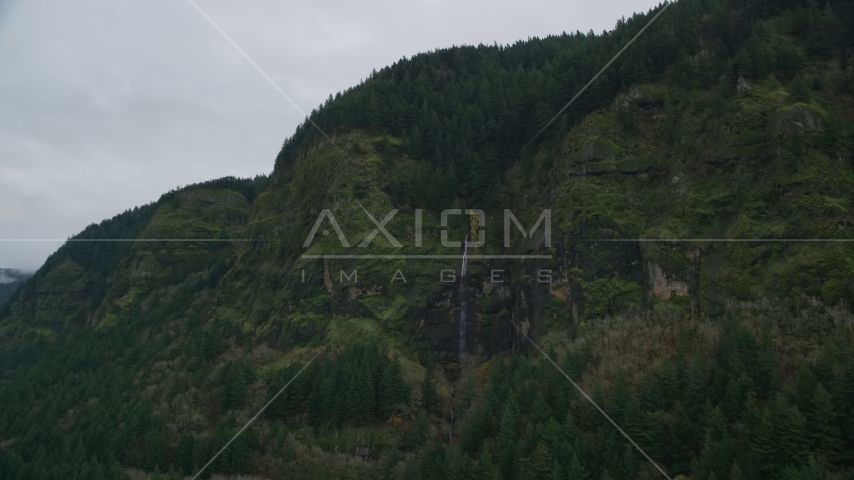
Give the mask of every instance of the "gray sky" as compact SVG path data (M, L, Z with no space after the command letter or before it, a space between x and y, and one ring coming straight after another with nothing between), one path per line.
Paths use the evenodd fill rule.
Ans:
M126 209L153 201L171 188L229 175L245 177L270 172L279 147L303 118L186 0L74 0L0 0L0 238L65 238ZM531 37L572 31L611 30L619 18L654 7L657 1L497 0L435 0L358 2L321 0L301 2L195 0L198 5L307 113L330 95L354 85L374 70L419 52L462 44L506 44ZM61 243L0 242L0 267L35 270Z

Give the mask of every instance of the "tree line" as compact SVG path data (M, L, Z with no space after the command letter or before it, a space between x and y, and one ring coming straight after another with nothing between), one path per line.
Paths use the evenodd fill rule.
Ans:
M527 161L540 145L549 145L549 138L559 138L589 113L610 105L617 93L634 85L657 79L666 70L672 82L702 88L715 87L722 75L731 92L738 77L757 78L773 74L784 80L796 78L808 62L793 42L771 44L763 21L775 15L784 15L787 35L806 46L806 55L824 59L840 50L845 63L854 37L854 7L844 1L752 0L699 0L673 4L558 118L551 133L523 151L523 147L663 6L618 22L614 30L600 34L577 32L520 41L512 45L461 46L419 54L377 71L359 85L331 96L284 142L276 162L278 168L292 161L307 145L320 137L313 124L328 132L360 129L404 139L400 148L384 142L381 151L402 154L423 163L415 169L404 163L398 165L389 189L397 204L437 207L443 198L463 197L481 205L488 201L502 172L516 161Z

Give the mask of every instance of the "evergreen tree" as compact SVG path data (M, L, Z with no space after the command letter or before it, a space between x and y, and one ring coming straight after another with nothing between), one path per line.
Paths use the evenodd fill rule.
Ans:
M804 417L795 406L788 403L783 396L778 396L772 407L772 423L774 430L774 441L776 458L788 462L797 462L806 458L809 444L809 438L807 434L806 421Z
M503 451L514 448L518 434L518 421L520 408L516 398L515 394L511 391L506 401L500 418L500 422L498 432L498 444L501 451Z
M653 372L649 384L645 390L646 397L645 404L645 410L652 412L662 411L669 409L677 399L676 396L678 392L678 382L676 369L669 359L664 359Z
M425 415L423 411L418 413L413 429L404 433L401 444L403 450L412 450L422 445L426 439L429 427L426 415Z
M409 400L409 393L408 388L403 380L399 364L397 360L392 360L383 371L378 388L377 405L378 403L378 411L381 417L388 418L398 406L407 404Z
M485 444L481 446L477 462L473 470L472 478L476 480L500 480L503 478L498 467L494 463L488 445Z
M677 403L673 410L672 416L667 423L664 450L665 457L672 470L678 472L688 472L690 468L690 461L692 454L693 447L696 443L696 434L695 427L681 403Z
M420 159L423 157L423 141L421 133L417 125L414 125L410 134L409 135L408 151L413 158Z
M745 477L740 467L739 466L738 462L734 462L730 471L729 480L745 480Z
M181 436L178 442L173 458L173 465L177 465L178 469L185 474L188 475L192 474L195 467L193 458L194 442L194 438L192 434L185 432Z
M819 466L813 457L810 457L808 461L803 465L799 467L793 465L787 466L783 472L782 480L823 480L824 476Z
M840 452L843 442L841 431L838 426L839 422L839 416L836 411L833 400L830 394L821 383L817 384L813 398L813 409L809 425L812 440L812 444L817 451L829 456L831 459L835 459Z
M762 413L757 419L747 424L751 427L750 433L751 437L749 442L752 453L757 462L758 469L765 474L774 471L775 467L774 429L768 408L765 408Z
M621 470L625 478L634 478L638 467L638 462L635 455L635 447L627 443L621 461Z
M379 473L378 478L385 480L389 480L393 478L394 469L400 460L400 455L398 450L392 450L389 454L385 456L382 462Z
M174 467L170 467L169 471L167 473L166 480L182 480L183 476L176 470L175 471Z
M694 468L699 479L709 479L715 476L725 479L728 475L731 467L731 462L735 452L731 438L728 433L724 433L719 440L715 438L711 435L712 430L710 427L707 431L700 454L696 461Z
M698 359L693 359L688 365L684 382L683 397L683 401L690 418L695 422L699 421L702 407L706 400L707 390L707 376L702 364Z
M479 406L474 408L472 412L468 414L460 436L460 451L470 454L476 453L481 447L489 432L490 420L490 416L488 411L482 407Z
M142 445L144 457L144 465L146 469L154 469L159 470L168 465L166 455L168 448L168 439L165 430L161 427L156 427L146 433Z
M528 456L519 461L517 478L521 480L546 479L551 477L552 467L552 460L547 447L542 442L538 442L532 453Z
M436 385L434 367L432 360L428 360L427 366L421 388L421 400L422 408L429 413L435 410L439 407L439 397Z
M507 479L513 470L514 459L517 444L518 432L518 403L516 403L515 395L511 392L510 396L506 402L500 420L497 437L498 446L500 458L500 465L501 471Z
M551 416L551 410L546 402L544 397L541 391L538 391L528 413L530 421L534 424L545 424Z
M445 472L444 479L449 480L462 480L466 479L464 461L460 452L454 445L450 445L447 450L444 463L444 470Z
M792 97L799 102L809 103L810 101L811 93L809 87L804 79L800 75L796 75L789 86L789 90Z
M223 379L223 411L241 408L246 401L247 393L248 376L245 371L243 365L233 362L228 362L224 368Z
M723 411L731 422L735 422L741 417L745 403L747 393L753 390L753 383L748 374L744 372L737 378L731 379L727 387L725 395L721 406Z
M389 139L389 135L384 134L382 138L382 142L380 152L382 156L383 160L383 164L386 168L390 168L392 166L395 155L394 147Z
M363 364L356 377L357 381L357 393L358 403L356 419L365 422L369 421L373 416L376 404L375 389L373 380L370 368L367 364Z
M576 452L573 452L570 460L567 466L567 473L566 478L569 480L585 480L589 477L589 473L587 471L582 465Z
M401 480L422 480L421 472L417 464L413 461L407 461L404 466L401 476Z

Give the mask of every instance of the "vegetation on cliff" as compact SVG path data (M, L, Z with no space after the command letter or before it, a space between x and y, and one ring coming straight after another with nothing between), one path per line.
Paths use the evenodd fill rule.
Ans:
M852 155L854 10L849 2L685 1L674 4L544 133L526 146L557 112L658 10L620 22L612 32L562 35L504 46L455 47L406 58L329 101L310 116L336 142L333 146L307 123L285 142L270 178L216 180L169 192L158 201L89 227L59 249L0 311L0 479L178 477L195 473L317 353L316 359L208 469L205 475L249 473L265 477L450 479L455 478L652 478L658 471L544 358L531 349L526 336L536 341L667 473L700 479L849 478L854 474L854 341L854 159ZM464 209L483 209L485 240L462 278L458 248L443 247L442 234L461 241L473 226ZM503 245L506 208L528 229L549 209L552 244L510 228L510 246ZM447 207L461 210L444 226L438 213ZM383 217L398 210L384 227L400 248L376 228ZM541 254L523 262L500 255ZM468 321L460 330L462 304Z

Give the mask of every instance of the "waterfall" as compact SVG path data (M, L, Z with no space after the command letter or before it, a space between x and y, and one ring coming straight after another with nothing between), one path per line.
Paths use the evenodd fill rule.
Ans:
M465 352L466 340L466 316L467 302L465 284L468 257L467 256L469 235L466 235L464 245L464 252L462 257L460 293L460 316L458 328L458 356L461 368L462 366Z

